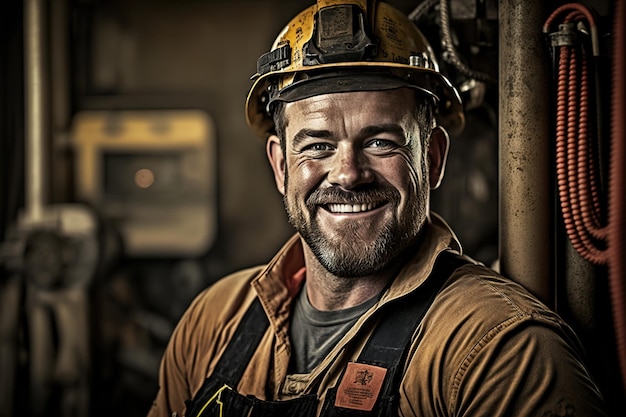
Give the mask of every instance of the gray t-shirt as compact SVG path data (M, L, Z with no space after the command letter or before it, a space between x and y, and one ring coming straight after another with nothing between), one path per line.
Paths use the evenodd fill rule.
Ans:
M295 303L290 330L290 335L292 346L292 354L290 368L290 373L309 374L323 359L362 315L378 301L380 294L375 296L361 304L347 309L334 311L319 311L310 304L307 293L305 284Z

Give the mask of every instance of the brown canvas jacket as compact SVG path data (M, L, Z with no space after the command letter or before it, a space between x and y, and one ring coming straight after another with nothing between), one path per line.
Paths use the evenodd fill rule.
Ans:
M479 264L460 267L445 284L414 335L401 385L398 416L602 416L600 395L582 363L579 342L569 327L557 316L521 287ZM377 303L356 324L310 375L288 375L290 348L288 333L292 302L302 284L291 279L303 265L302 247L298 235L290 239L268 265L241 271L222 279L200 294L190 306L175 329L161 363L158 393L148 417L165 417L174 412L184 416L186 399L191 399L212 371L243 315L255 297L259 297L271 324L261 341L237 389L242 394L255 396L261 399L282 400L310 393L315 386L322 406L327 388L336 386L347 362L355 360L377 321L377 313L381 306L412 291L417 291L429 275L438 253L449 248L461 251L452 230L438 217L432 214L425 237L414 256Z

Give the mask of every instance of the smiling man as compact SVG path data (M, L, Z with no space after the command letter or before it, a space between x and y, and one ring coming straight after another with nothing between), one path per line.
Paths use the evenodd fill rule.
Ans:
M497 416L602 416L600 395L586 370L577 338L563 321L520 286L462 255L461 246L445 222L429 210L429 194L442 180L449 142L445 127L458 132L464 121L458 92L440 72L425 38L406 17L386 4L369 1L320 0L294 18L280 34L271 51L259 58L256 77L246 104L248 125L266 142L267 155L290 220L297 232L267 265L244 270L224 278L198 296L180 321L164 355L160 372L160 389L149 416Z
M303 248L308 272L306 286L311 304L320 310L337 310L357 305L378 294L395 276L419 238L428 210L429 191L438 181L447 148L447 137L439 130L431 144L430 101L416 96L416 92L408 87L386 91L354 92L321 95L286 104L281 111L285 114L284 138L290 138L283 149L280 137L273 135L267 141L268 155L273 168L279 190L284 194L286 207L290 220L306 244ZM358 79L360 74L350 74L352 80ZM433 175L428 175L431 162Z

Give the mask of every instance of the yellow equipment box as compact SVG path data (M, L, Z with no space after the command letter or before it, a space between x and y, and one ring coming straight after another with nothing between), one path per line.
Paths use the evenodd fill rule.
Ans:
M74 118L71 131L71 139L75 152L75 185L78 198L93 205L104 217L115 225L122 236L126 254L130 256L197 256L209 249L216 235L217 202L216 189L217 178L215 132L212 120L206 112L197 110L117 110L113 111L86 111L78 113Z

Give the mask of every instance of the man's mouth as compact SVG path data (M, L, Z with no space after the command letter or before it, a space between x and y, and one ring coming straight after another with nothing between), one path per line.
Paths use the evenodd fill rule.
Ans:
M326 204L325 208L332 213L358 213L370 211L375 209L383 205L383 203L372 203L350 204L344 204L336 203Z

